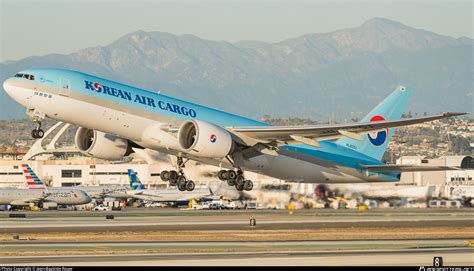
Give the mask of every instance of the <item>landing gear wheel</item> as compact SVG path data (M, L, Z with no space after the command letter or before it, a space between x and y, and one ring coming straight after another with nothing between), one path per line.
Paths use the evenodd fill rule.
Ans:
M167 171L165 170L161 172L160 176L163 182L164 181L169 181L170 179L170 173Z
M182 185L186 185L186 183L187 181L185 176L184 175L180 175L177 180L178 186Z
M218 173L218 178L222 181L224 181L228 179L228 171L226 170L220 170Z
M229 176L227 176L229 180L232 179L232 180L236 178L237 174L234 170L229 170L227 171L228 175Z
M37 130L37 134L38 138L43 138L44 134L44 131L42 129L38 129L40 130Z
M244 184L245 182L245 177L244 179L243 175L237 175L237 177L235 179L235 183L238 184Z
M169 184L172 186L176 186L177 184L177 179L169 179Z
M43 138L44 135L44 131L40 129L33 129L31 132L31 136L36 139L41 138Z
M239 191L243 191L244 189L244 184L242 183L238 183L240 184L236 184L236 189Z
M195 183L192 181L190 180L186 182L185 187L187 191L193 191L195 187Z
M253 188L253 182L250 180L246 180L244 183L244 190L249 191L251 191Z
M229 179L228 178L227 183L229 186L234 186L235 184L235 180L233 179Z
M177 180L179 176L178 172L174 170L170 170L172 171L169 171L169 179L172 180Z
M185 191L186 189L186 183L181 183L179 184L178 185L178 190L181 191Z

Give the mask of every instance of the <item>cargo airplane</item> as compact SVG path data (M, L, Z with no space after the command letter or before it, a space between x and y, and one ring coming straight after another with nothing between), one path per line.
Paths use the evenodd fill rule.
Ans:
M63 187L59 188L48 188L27 164L22 165L24 175L28 184L28 188L6 188L0 189L0 204L6 204L14 206L40 206L44 202L54 202L61 205L76 205L85 204L91 202L91 199L88 194L81 190L77 189Z
M449 113L409 119L400 119L414 90L401 85L357 123L311 125L307 126L276 126L142 89L76 71L52 68L22 70L4 82L3 87L9 96L22 105L37 124L37 128L32 131L32 136L40 139L44 134L40 124L46 117L80 126L75 136L75 144L80 151L93 157L117 161L130 154L134 148L148 148L175 156L177 160L176 169L161 172L161 179L177 186L180 191L192 191L196 185L185 177L184 165L189 159L221 167L217 177L240 191L253 189L253 182L243 177L246 170L293 182L322 183L398 182L402 171L450 170L458 168L438 166L387 165L380 161L387 147L396 127L410 125L465 114L461 113Z

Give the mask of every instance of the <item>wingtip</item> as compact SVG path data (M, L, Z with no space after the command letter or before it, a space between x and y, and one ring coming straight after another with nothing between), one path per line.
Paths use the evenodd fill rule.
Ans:
M458 116L470 114L467 112L445 112L444 111L443 116L449 117Z

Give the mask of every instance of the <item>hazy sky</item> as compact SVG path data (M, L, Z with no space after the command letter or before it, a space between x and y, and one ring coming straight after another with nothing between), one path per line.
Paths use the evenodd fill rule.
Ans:
M170 32L176 34L193 34L205 39L234 41L245 40L256 40L274 42L308 33L327 32L343 28L354 27L373 17L382 17L398 21L416 28L421 28L441 34L456 37L467 36L473 38L473 1L446 0L390 1L383 0L361 1L337 0L315 1L258 1L254 0L186 1L119 1L103 0L99 1L39 0L0 0L1 17L0 48L0 62L19 59L33 55L43 55L51 53L71 53L83 48L108 44L125 34L138 30Z

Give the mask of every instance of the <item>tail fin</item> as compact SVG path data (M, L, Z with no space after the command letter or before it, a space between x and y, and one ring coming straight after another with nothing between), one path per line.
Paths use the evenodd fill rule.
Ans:
M140 181L136 173L133 169L128 169L128 173L130 184L131 191L132 190L141 190L145 189L143 184Z
M370 122L384 120L395 120L400 119L408 104L414 90L407 87L400 86L391 93L391 94L380 103L361 120L361 122ZM378 132L367 134L367 140L360 141L345 137L337 140L337 144L349 147L380 161L386 149L395 130L395 127Z
M25 177L27 182L28 188L33 189L44 189L47 187L46 186L35 173L30 167L28 164L22 164L23 173Z

